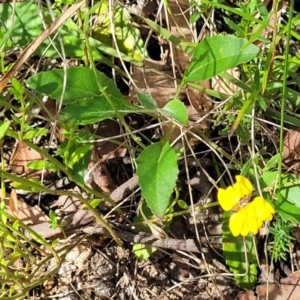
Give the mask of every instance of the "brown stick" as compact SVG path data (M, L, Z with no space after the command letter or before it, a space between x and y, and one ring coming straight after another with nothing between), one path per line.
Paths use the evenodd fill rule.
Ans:
M83 211L81 210L70 216L70 220L64 229L65 232L70 231L82 226L87 225L94 221L94 217L90 211ZM134 190L138 183L137 175L136 177L135 175L123 184L114 190L110 196L113 201L117 203L121 201L130 193ZM30 226L35 232L46 238L53 238L61 234L62 230L58 228L54 230L50 229L49 223L45 222L45 223L38 224Z

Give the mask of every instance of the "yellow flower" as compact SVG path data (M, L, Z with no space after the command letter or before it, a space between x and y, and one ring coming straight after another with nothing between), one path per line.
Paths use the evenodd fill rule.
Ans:
M236 184L225 189L219 188L218 191L218 200L222 208L226 211L233 211L229 221L229 228L234 236L243 235L241 236L246 236L250 233L257 234L258 230L262 227L264 221L268 221L272 220L273 215L275 212L274 208L262 197L255 197L253 201L250 203L253 189L251 182L245 176L238 175L236 178Z

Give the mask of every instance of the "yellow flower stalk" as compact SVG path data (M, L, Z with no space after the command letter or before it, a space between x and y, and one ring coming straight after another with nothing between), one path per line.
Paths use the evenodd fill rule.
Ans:
M226 189L220 188L218 190L218 200L222 208L226 211L233 211L233 212L229 220L229 228L234 236L242 235L243 236L247 236L250 232L255 235L262 226L264 221L268 221L272 220L273 215L275 212L274 208L262 197L255 197L253 201L250 202L252 194L254 189L250 181L244 176L239 175L235 177L237 182L232 186L227 187Z

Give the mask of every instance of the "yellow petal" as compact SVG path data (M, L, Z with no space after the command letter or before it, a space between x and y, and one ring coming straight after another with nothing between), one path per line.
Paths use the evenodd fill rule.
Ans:
M251 183L246 177L239 175L238 175L234 178L236 178L236 182L233 186L233 187L238 193L240 198L242 198L246 196L247 196L249 199L251 195L253 190L253 187Z
M229 228L233 235L233 236L237 236L241 234L243 230L245 223L245 217L243 211L238 211L240 212L234 213L232 214L229 220Z
M252 222L254 221L250 219L252 218L249 218L248 214L246 209L242 209L244 210L239 213L243 212L242 213L241 216L242 216L244 221L243 224L243 225L241 229L241 235L243 236L247 236L251 230L251 222Z
M250 208L252 207L248 205L245 209L247 217L246 216L246 220L249 231L248 233L251 232L255 235L257 234L258 230L262 225L262 221L261 220L257 218L255 209Z
M218 189L218 192L217 197L220 204L223 209L223 210L228 211L232 209L238 204L240 199L233 187L229 186L226 190L221 188Z
M265 201L265 205L268 210L269 210L271 214L275 214L275 211L273 207L269 202Z
M262 221L268 221L272 220L273 215L275 212L274 208L264 199L261 197L257 197L248 205L251 207L255 210L256 214L256 217Z

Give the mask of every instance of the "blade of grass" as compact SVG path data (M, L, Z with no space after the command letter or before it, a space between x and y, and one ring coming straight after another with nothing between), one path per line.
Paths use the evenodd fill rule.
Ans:
M290 47L291 33L292 19L294 7L294 0L290 0L289 12L289 16L287 28L286 46L285 51L285 55L284 72L283 76L282 97L281 106L280 127L280 138L279 153L281 154L279 158L278 165L278 179L279 177L278 186L278 187L279 192L282 184L282 180L281 176L282 172L283 154L282 156L283 150L283 146L284 132L283 130L285 118L285 106L287 90L288 66L289 68L289 55Z

